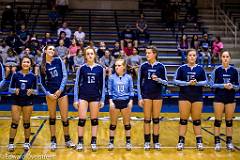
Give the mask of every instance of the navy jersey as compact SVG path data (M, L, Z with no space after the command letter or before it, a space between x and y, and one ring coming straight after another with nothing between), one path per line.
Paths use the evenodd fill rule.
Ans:
M37 79L35 75L31 72L30 72L27 74L26 75L21 72L23 71L18 71L18 72L13 74L10 83L9 88L9 92L10 92L14 95L20 97L26 97L27 95L27 90L29 89L33 89L33 94L37 95ZM19 95L15 95L16 89L19 89Z
M183 64L185 65L180 66L177 70L174 77L174 83L180 87L179 97L183 96L188 97L193 99L196 98L202 98L202 87L206 85L207 85L207 78L206 74L204 70L201 66L196 64L195 66L191 68L188 64ZM190 80L194 80L195 79L197 80L197 84L194 86L190 86Z
M162 85L167 85L167 79L166 74L167 74L165 66L161 63L160 62L156 62L153 64L148 63L150 62L145 62L140 66L139 70L138 79L138 99L141 100L143 95L157 94L161 94L162 89ZM152 80L152 75L154 75L154 74L158 77L158 81Z
M133 88L133 81L131 76L127 74L125 74L121 77L120 77L115 73L110 76L108 82L108 90L110 99L117 100L122 100L133 99L134 95Z
M63 61L58 57L54 57L51 63L46 63L46 74L41 74L41 87L45 94L45 95L54 94L50 92L53 91L61 90L59 91L63 92L65 87L65 86L67 82L67 74L66 67Z
M94 64L93 66L90 66L86 63L79 68L76 75L76 79L74 87L74 102L78 102L78 99L86 98L95 99L97 100L98 99L104 102L105 96L105 72L102 66L98 64Z
M237 69L232 66L230 66L226 69L221 65L220 64L211 74L211 79L210 84L212 88L215 88L215 96L225 97L234 97L235 95L236 90L240 89L239 88L239 74L237 70ZM224 88L224 84L228 84L226 83L230 83L233 85L233 89L229 90Z
M5 82L5 71L2 63L0 63L0 88L2 88Z

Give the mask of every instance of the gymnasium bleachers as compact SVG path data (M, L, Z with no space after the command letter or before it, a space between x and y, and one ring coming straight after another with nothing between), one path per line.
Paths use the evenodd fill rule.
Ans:
M223 3L222 2L221 7L227 14L236 25L237 25L238 29L240 29L240 3Z

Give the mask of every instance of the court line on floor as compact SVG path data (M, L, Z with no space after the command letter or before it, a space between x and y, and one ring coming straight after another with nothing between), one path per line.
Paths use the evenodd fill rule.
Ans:
M31 141L30 142L31 147L33 143L38 135L45 124L47 120L44 120L40 126L37 131L34 135ZM28 151L24 151L19 159L19 160L23 160L27 154L29 150Z

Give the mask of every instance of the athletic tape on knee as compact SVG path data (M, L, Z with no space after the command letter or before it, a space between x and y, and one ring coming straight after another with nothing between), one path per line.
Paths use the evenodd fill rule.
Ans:
M16 129L18 128L18 124L14 123L11 123L11 128Z
M50 126L51 125L55 125L56 123L56 119L54 119L50 118L49 121Z
M226 126L227 127L232 127L233 125L233 120L225 120Z
M24 129L29 129L30 127L30 123L24 123L23 125Z
M151 123L151 120L149 119L144 119L144 123Z
M129 125L124 125L125 130L130 130L131 128L131 124L127 124Z
M91 119L91 125L93 126L97 126L98 124L98 119Z
M200 126L201 124L201 120L193 120L193 125L196 126Z
M79 119L78 122L78 126L83 127L85 126L86 120L87 119Z
M115 130L116 129L116 125L113 125L111 123L109 129L111 130Z
M184 119L180 119L179 123L182 125L187 125L188 121L189 120Z
M69 120L65 121L62 121L62 123L64 127L68 127L69 125Z
M217 127L221 127L222 120L217 120L217 118L214 122L214 126Z
M153 118L152 120L154 124L159 124L159 120L160 122L159 118Z

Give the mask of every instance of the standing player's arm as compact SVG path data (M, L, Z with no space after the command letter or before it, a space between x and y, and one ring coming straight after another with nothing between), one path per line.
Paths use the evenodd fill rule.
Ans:
M102 76L100 79L100 84L102 96L101 94L101 101L100 99L101 103L105 104L104 103L105 99L105 70L106 69L102 68L103 71Z
M0 82L0 88L2 88L5 82L5 72L3 66L3 64L1 64L1 66L2 78L1 76L2 80Z
M179 80L180 73L180 69L179 67L175 73L174 78L174 80L173 81L175 85L182 86L189 86L190 84L190 82Z
M38 80L36 76L34 76L34 80L32 90L34 92L31 92L35 95L39 94L38 93Z
M215 83L215 75L216 69L213 69L215 70L211 73L210 84L211 88L217 88L224 89L224 84L221 84Z
M233 89L236 91L239 90L239 81L240 83L239 79L240 81L239 77L239 73L236 69L236 73L234 75L234 79L235 81L233 85Z
M138 100L142 100L141 90L142 76L141 72L142 68L142 66L141 64L138 71L138 75L137 86Z
M47 90L45 76L47 75L43 74L40 74L40 78L39 76L40 80L40 86L45 95L48 96L51 94L49 90Z
M128 104L128 107L132 108L133 106L134 90L133 89L133 81L131 76L129 76L129 86L130 96L130 100Z
M109 78L108 82L108 86L109 100L109 107L115 108L113 107L115 107L112 99L113 97L113 79L114 81L112 74Z
M206 86L208 82L206 72L203 70L202 74L203 78L202 80L197 82L196 85L197 86Z
M64 90L65 86L67 82L67 78L68 78L66 67L63 61L60 59L61 61L62 70L63 76L61 84L59 89L62 93Z
M11 78L10 84L9 87L9 92L13 94L15 94L17 90L16 85L16 73L14 73Z
M161 72L162 73L164 73L160 75L160 78L157 78L157 82L162 84L166 86L167 86L168 82L167 77L167 72L165 66L163 66L163 68Z
M78 99L79 89L79 82L80 74L81 66L77 71L75 80L74 89L74 103L78 103Z

